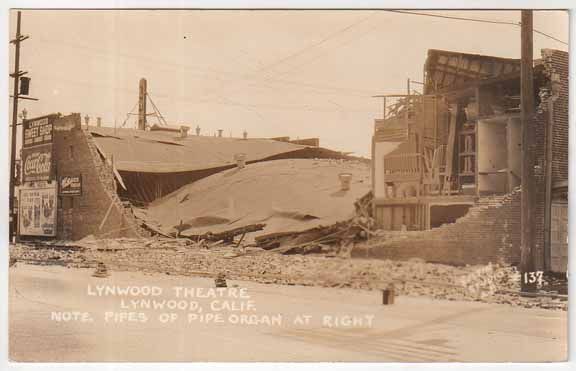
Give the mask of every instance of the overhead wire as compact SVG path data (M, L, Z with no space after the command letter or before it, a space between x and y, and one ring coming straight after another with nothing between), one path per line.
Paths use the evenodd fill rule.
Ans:
M420 12L399 10L391 10L387 9L384 11L396 13L415 15L432 17L448 19L457 20L477 22L482 23L499 24L508 25L521 26L521 22L515 22L495 20L473 18L447 15L441 14L433 14ZM533 32L549 38L565 45L569 45L568 43L544 32L533 28Z
M383 11L402 14L416 15L455 20L477 22L481 23L498 24L518 26L521 26L521 22L516 22L496 20L485 19L465 17L445 15L446 14L435 14L412 11L386 9L382 9ZM280 76L302 68L302 67L311 63L322 57L327 52L325 52L310 59L309 59L298 65L293 66L286 70L273 74L269 75L269 78ZM568 43L537 29L533 29L534 33L547 37L564 45L568 45ZM349 40L336 46L341 47L351 42L353 40ZM359 35L360 37L372 31L376 27L374 27L361 35Z
M130 54L123 52L115 52L112 54L105 50L84 45L41 38L41 42L53 44L76 49L83 49L91 51L93 53L84 53L90 56L95 56L105 58L114 58L119 57L136 60L140 63L147 63L164 69L170 71L178 71L182 69L193 71L198 75L198 78L205 78L207 73L216 75L218 79L229 83L240 82L247 86L262 87L251 80L244 75L229 72L219 71L209 67L204 68L187 64L169 62L149 57ZM372 92L357 89L313 84L296 81L269 79L270 83L278 85L282 88L295 89L299 87L305 88L309 90L314 94L323 94L333 92L338 92L338 95L363 96L372 94Z
M181 96L175 99L167 94L155 94L155 97L164 100L176 101L190 105L215 105L236 106L274 110L285 111L298 111L307 110L313 112L336 112L331 107L290 105L278 105L267 103L243 103L234 101L215 93L216 97L209 99L205 98L201 99L195 99L190 96ZM66 79L60 76L39 76L39 78L46 79L80 85L102 90L115 88L109 85L102 85L91 82ZM119 87L118 90L127 96L132 96L137 95L133 90ZM344 109L349 112L361 112L368 111L368 108L364 109L357 107ZM128 113L132 113L138 104L137 102ZM125 125L125 120L121 127Z
M491 20L486 19L470 18L466 17L452 16L440 14L435 14L419 12L411 11L399 10L385 9L383 11L403 14L407 14L425 16L448 19L470 21L483 23L500 24L513 25L517 26L519 23L507 21Z
M335 37L348 31L352 29L362 23L366 22L370 18L377 14L376 10L368 15L334 32L314 43L307 45L303 48L284 57L278 60L258 69L255 73L260 73L266 70L273 68L278 65L284 63L285 61L295 57L301 55L310 49L315 48L329 41Z
M569 45L568 43L561 40L555 37L538 30L534 29L533 28L533 32L544 36L556 41L563 44L568 46Z
M210 104L241 107L255 113L263 121L263 116L256 108L286 111L295 111L300 108L306 110L314 112L329 112L333 111L329 107L309 106L301 108L300 106L286 106L261 103L244 103L236 102L218 95L220 99L216 100L212 99L196 99L192 97L180 97L179 101L195 104ZM370 96L372 92L322 85L317 85L295 82L287 80L270 81L275 84L279 83L287 85L286 87L296 88L297 86L301 86L313 95L328 95L332 96L339 95L362 97ZM45 78L50 78L57 81L94 87L103 89L107 88L119 90L128 95L134 95L132 89L96 84L91 81L80 81L68 79L61 76L41 76ZM96 56L106 58L111 56L102 54L103 51L93 47L86 47L66 42L64 46L81 49L86 49L92 52L96 52ZM121 127L125 126L130 114L134 109L134 106L129 112ZM269 88L252 83L251 86L262 88ZM160 94L160 98L169 98L168 94ZM159 119L165 126L166 124L164 117L159 117ZM135 57L122 52L122 56ZM352 109L348 111L365 111L361 109ZM87 52L86 54L91 56L95 54ZM315 89L323 89L327 91L319 91ZM46 40L42 40L50 43L52 41ZM353 90L356 94L351 94Z
M273 77L283 76L284 75L299 69L323 57L326 53L331 52L335 50L345 46L358 39L365 36L370 33L380 25L375 25L375 26L356 36L338 44L333 48L320 53L308 59L302 63L298 65L293 65L289 67L289 68L285 70L269 76L267 79L271 79ZM278 81L278 79L275 80Z
M304 54L308 51L312 50L345 33L376 15L379 11L374 11L368 15L359 19L352 23L307 46L261 68L256 71L256 73L272 69L282 64L291 59ZM167 68L173 70L183 68L206 74L206 71L213 74L219 75L219 79L224 81L243 80L248 80L245 75L237 75L216 70L212 68L201 68L189 65L169 63L153 58L141 56L136 56L124 53L116 53L114 57L118 56L135 59L146 62L166 66L171 64L173 68ZM290 87L312 89L317 89L317 91L311 91L312 94L346 95L343 92L350 91L360 92L360 90L317 85L294 81L278 79L271 79L275 76L273 74L265 78L265 82L270 84L279 84L286 88ZM395 13L441 18L464 21L520 26L522 24L514 22L445 15L446 14L433 14L413 11L395 10L382 10ZM215 104L236 105L251 109L255 107L264 108L272 108L273 105L245 104L231 101L227 97L225 101L220 95L220 101L216 102L212 100L205 100L202 102ZM66 42L48 40L41 38L41 41L62 44L69 47L84 49L98 52L104 57L109 57L111 54L102 54L104 51L97 48ZM561 40L539 30L533 29L534 32L566 45L569 45ZM295 66L288 70L280 73L283 74L290 72L321 57L321 55L308 60L303 64ZM234 78L222 79L225 75L235 76ZM283 106L279 109L294 109L291 107ZM342 46L352 41L349 40L337 46ZM257 84L252 83L251 86L264 87ZM328 93L331 90L339 93ZM277 109L281 106L273 106ZM368 32L364 32L361 36ZM373 28L367 31L372 31Z

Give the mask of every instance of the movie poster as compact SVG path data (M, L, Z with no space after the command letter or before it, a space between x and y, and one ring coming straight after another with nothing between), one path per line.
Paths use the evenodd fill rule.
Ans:
M29 236L56 236L56 216L57 192L56 187L52 186L39 188L24 188L20 189L20 210L19 221L20 235Z

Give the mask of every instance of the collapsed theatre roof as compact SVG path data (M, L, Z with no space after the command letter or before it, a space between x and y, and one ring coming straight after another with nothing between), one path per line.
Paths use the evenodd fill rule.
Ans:
M99 127L90 127L90 131L99 150L107 157L113 156L115 168L120 171L131 172L156 173L164 173L187 172L224 166L233 164L235 155L241 153L245 154L247 162L266 159L270 157L303 149L307 146L267 139L248 139L202 136L189 136L181 138L178 132L162 131L147 131L121 128Z
M262 231L251 233L249 238L263 234L304 230L321 225L325 226L348 219L354 216L355 209L354 202L370 190L370 165L359 161L344 161L328 159L284 159L273 161L267 161L251 164L242 169L234 168L223 171L186 185L174 192L149 204L144 218L149 222L154 220L158 229L167 234L174 232L180 223L182 227L182 235L195 235L209 232L218 233L238 227L264 222L265 227ZM346 191L342 190L338 176L343 173L351 174L351 188Z

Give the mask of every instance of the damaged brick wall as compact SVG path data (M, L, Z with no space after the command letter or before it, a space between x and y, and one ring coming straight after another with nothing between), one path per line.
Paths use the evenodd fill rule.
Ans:
M485 197L480 198L465 216L450 224L445 224L435 229L424 231L400 232L388 232L384 242L367 250L355 250L354 255L361 257L369 256L386 259L405 260L416 257L431 262L455 265L476 264L486 264L490 262L496 264L518 264L520 257L520 207L521 191L518 189L506 195Z
M67 176L82 175L82 196L73 196L59 197L59 217L57 238L62 239L77 240L91 234L98 238L137 237L143 233L132 214L130 208L125 208L116 193L116 182L110 166L99 155L90 134L81 129L81 120L79 114L72 114L56 120L54 124L53 153L57 176Z

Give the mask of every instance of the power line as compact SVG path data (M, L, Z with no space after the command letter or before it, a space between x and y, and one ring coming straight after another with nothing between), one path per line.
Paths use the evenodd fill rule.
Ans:
M363 109L358 107L348 108L335 104L340 107L338 110L328 107L309 105L281 105L266 103L245 103L233 101L225 96L218 96L219 100L205 100L201 102L194 102L197 103L231 106L238 106L248 108L254 108L274 110L285 111L299 111L322 112L329 113L341 111L358 113L363 112L369 112L373 110L373 108L368 108ZM186 102L186 100L181 100L182 102Z
M397 10L384 10L386 11L395 13L417 15L441 18L484 23L510 25L521 27L521 22L515 23L515 22L484 19L452 16L440 14L435 14ZM304 66L314 62L327 53L326 51L308 59L300 64L294 65L287 69L276 74L270 75L269 78L276 76L281 76L296 70L300 69ZM338 48L345 46L358 37L362 37L373 31L377 27L372 27L372 28L352 39L343 42L335 47ZM533 32L544 36L566 45L569 44L555 37L533 28Z
M257 70L255 73L260 73L266 70L273 68L278 65L283 63L288 60L304 53L308 50L319 46L327 42L340 34L344 33L362 23L366 21L378 13L375 11L368 15L332 33L318 41L308 45L301 49L288 55Z
M282 105L258 102L254 103L243 103L234 101L214 92L215 98L210 99L202 98L198 99L195 97L188 95L175 98L167 94L156 94L155 96L165 100L169 100L190 105L212 105L237 106L255 109L255 108L272 110L287 111L299 111L322 112L328 113L336 111L329 107L314 105ZM109 85L97 84L92 82L76 81L63 78L59 76L46 76L38 75L37 78L50 80L91 87L95 89L107 90L114 89L127 96L132 96L137 95L133 89L118 87L114 87ZM354 107L345 109L346 112L355 112L357 113L370 111L372 108L366 108ZM136 103L128 113L133 112L137 105ZM121 126L123 128L126 124L127 118Z
M514 25L518 27L519 23L507 21L502 21L483 19L463 17L451 16L439 14L435 14L416 12L411 11L393 10L385 10L385 11L397 13L406 14L425 16L440 18L470 21L484 23L499 24Z
M259 102L251 103L242 103L231 100L217 93L211 93L215 98L197 97L189 95L185 95L175 98L168 94L154 94L161 99L174 101L191 105L199 105L210 104L230 106L239 106L264 109L286 111L292 111L331 112L335 111L328 107L316 105L282 105ZM97 84L93 82L79 81L67 79L56 75L52 76L41 74L36 78L44 79L90 87L91 88L103 90L118 90L120 94L130 97L137 95L133 89L112 86L105 84ZM371 109L358 107L346 108L346 112L365 112ZM128 112L133 112L136 105ZM122 126L126 125L126 120L124 120Z
M521 26L521 22L500 21L496 20L483 19L463 17L445 15L441 14L434 14L418 12L397 10L385 10L385 11L397 13L424 16L440 18L457 20L477 22L482 23L498 24L509 25L513 25L519 27ZM548 34L533 28L533 32L549 38L568 46L568 43Z
M544 36L554 40L565 45L569 45L568 43L556 38L555 37L538 30L534 29L533 28L533 32ZM519 26L521 26L520 23Z
M209 67L201 67L184 64L173 63L143 56L128 54L124 52L111 54L101 49L73 43L46 39L42 39L41 42L77 49L83 49L93 51L84 53L89 56L96 56L104 58L114 58L119 56L124 58L136 60L139 63L147 63L156 67L161 66L161 68L171 71L179 71L179 69L190 70L204 78L206 73L211 73L224 82L241 83L246 86L261 87L260 85L253 82L244 75L229 72L219 71ZM277 79L267 79L265 82L280 85L280 88L288 88L286 89L301 87L311 90L310 93L317 94L326 94L332 92L338 92L338 95L345 95L361 97L372 95L373 92L359 89L312 84L296 81Z
M201 68L187 64L172 63L153 58L137 55L128 54L124 52L109 54L111 52L90 46L66 42L42 39L43 42L54 43L69 47L90 50L89 55L95 55L105 57L120 57L136 59L142 63L150 63L156 66L159 65L171 71L182 69L194 70L195 74L210 73L217 75L223 82L239 83L246 86L252 86L260 88L271 88L252 82L244 75L221 71L208 67ZM273 79L273 73L262 81L268 84L277 84L284 88L298 88L312 89L311 94L347 95L362 96L364 91L341 87L309 84L304 82L292 81L280 79ZM350 30L375 15L377 10L370 14L327 36L265 67L261 70L272 68L321 45ZM467 21L520 26L520 23L464 17L396 10L385 10L391 12ZM288 106L274 106L266 104L249 105L230 101L217 103L209 100L197 100L193 103L209 103L233 105L289 110L296 108ZM313 56L299 65L293 65L288 70L280 73L284 74L316 60L326 53L325 51L319 55ZM338 48L349 43L358 37L370 32L377 27L373 27L363 33L336 45ZM564 44L564 42L542 32L534 29L534 32L553 39ZM352 91L359 94L343 94ZM131 92L131 88L122 90ZM88 85L95 85L92 83L82 83ZM328 91L338 92L340 93L328 93ZM216 91L208 95L218 94ZM81 83L73 81L67 80L72 83ZM365 94L370 94L367 90Z
M307 65L314 62L322 57L327 53L338 49L343 47L360 38L365 36L370 33L375 29L381 25L377 24L364 32L356 36L338 44L333 48L319 53L300 64L294 65L287 69L276 74L275 73L275 77L282 76L295 70L298 70ZM270 78L273 76L271 74Z

